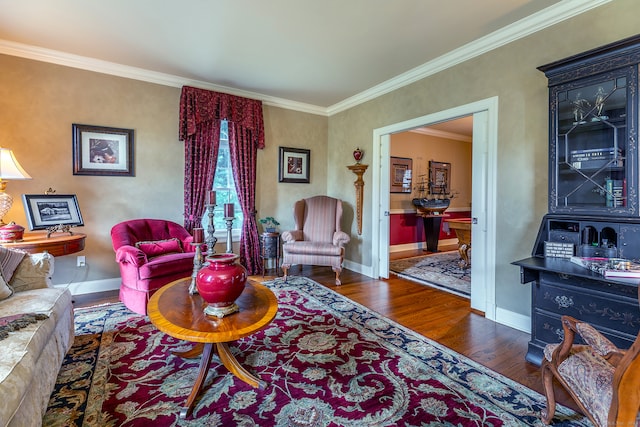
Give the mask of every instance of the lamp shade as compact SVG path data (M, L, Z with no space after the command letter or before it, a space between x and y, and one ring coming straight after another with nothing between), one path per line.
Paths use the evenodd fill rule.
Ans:
M12 150L4 148L0 148L0 179L5 180L12 180L31 179L31 177L21 166L13 154Z

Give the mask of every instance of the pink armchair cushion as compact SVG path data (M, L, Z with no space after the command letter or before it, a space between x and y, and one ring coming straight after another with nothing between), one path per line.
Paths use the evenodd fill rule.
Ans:
M287 243L287 252L290 254L312 255L323 256L340 256L342 252L341 246L336 246L330 243L323 243L304 241L299 241L295 242Z
M172 238L170 239L154 241L144 241L136 242L135 246L141 250L146 254L149 259L162 255L168 254L183 253L181 242L176 238Z

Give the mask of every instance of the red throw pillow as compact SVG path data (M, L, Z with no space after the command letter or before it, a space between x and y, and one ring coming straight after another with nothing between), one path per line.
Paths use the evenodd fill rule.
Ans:
M155 241L141 241L136 243L135 246L141 250L150 258L157 257L157 256L175 253L182 253L183 251L180 240L176 238L171 239Z

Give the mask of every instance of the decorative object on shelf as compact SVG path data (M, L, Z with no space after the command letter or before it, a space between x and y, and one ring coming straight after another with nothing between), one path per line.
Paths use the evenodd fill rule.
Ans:
M10 223L0 227L0 242L6 243L9 242L19 242L23 240L23 237L25 228L19 225L12 221Z
M30 230L47 229L50 234L56 231L71 232L69 227L75 227L84 225L78 202L76 195L59 195L25 194L22 196L27 219Z
M392 157L390 159L390 193L411 193L412 173L412 158Z
M193 262L194 266L191 278L191 283L189 287L189 294L193 295L198 293L196 282L196 278L198 273L202 267L203 263L202 249L201 247L204 242L204 228L193 228L193 240L191 245L195 247L195 253Z
M247 272L245 268L237 262L239 256L231 253L215 254L213 256L207 257L204 265L197 274L196 281L197 291L208 304L204 310L205 314L220 318L233 313L237 312L239 308L235 301L243 292L247 278Z
M23 169L13 154L12 150L4 148L0 148L0 226L5 225L3 219L9 211L13 203L13 197L9 194L5 192L7 183L6 180L19 180L32 179L30 175Z
M441 215L449 207L451 199L455 196L450 190L451 163L429 161L429 180L425 181L425 175L419 175L420 180L414 189L417 190L417 197L413 198L412 202L420 215Z
M356 191L356 215L357 221L358 235L362 235L362 217L363 195L364 184L363 175L369 166L367 165L357 163L357 164L346 167L356 174L357 178L354 184Z
M73 142L73 175L131 176L135 176L134 169L134 130L90 125L72 124Z
M272 233L276 232L276 227L281 224L273 217L267 217L259 219L259 222L263 225L264 229L264 231L268 233Z
M227 231L226 248L226 253L233 253L232 244L232 233L233 221L235 216L234 207L234 203L224 203L224 220L226 224Z
M70 225L63 224L59 224L54 226L48 227L46 229L47 232L46 237L48 238L54 233L59 232L64 233L68 233L72 236L74 234L72 230Z
M280 154L279 159L279 182L290 183L310 183L310 150L306 149L289 148L285 147L279 147Z
M216 191L211 190L208 194L207 202L206 206L209 222L208 220L207 236L206 240L207 248L207 256L215 255L215 246L217 242L217 238L215 236L214 213L214 210L216 206Z
M353 152L353 156L357 164L360 164L364 154L364 153L358 146Z

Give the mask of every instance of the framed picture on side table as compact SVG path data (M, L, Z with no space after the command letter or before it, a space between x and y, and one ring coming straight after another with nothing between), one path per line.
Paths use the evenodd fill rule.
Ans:
M84 226L83 221L76 195L57 195L33 194L31 195L23 194L23 201L30 230L37 230L51 228L59 225L68 226Z
M73 175L81 175L134 176L134 130L88 125L72 124L73 140Z

